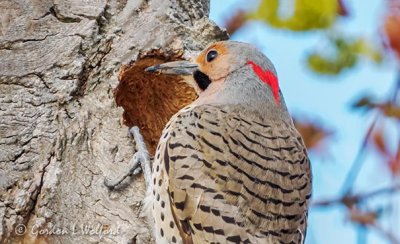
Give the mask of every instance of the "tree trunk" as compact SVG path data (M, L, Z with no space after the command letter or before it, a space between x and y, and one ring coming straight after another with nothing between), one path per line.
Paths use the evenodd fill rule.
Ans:
M145 191L143 178L139 177L127 182L125 188L112 192L103 185L104 178L117 178L128 170L128 163L134 152L134 144L124 123L130 126L138 122L131 119L148 110L137 110L138 115L126 108L133 104L129 98L132 93L125 94L125 100L117 105L113 96L128 88L122 86L114 92L119 83L118 76L122 64L134 65L135 61L148 56L157 60L183 58L203 48L209 43L226 38L226 34L207 18L209 10L209 0L149 0L1 0L0 5L0 235L0 243L147 243L152 242L148 224L141 207ZM131 85L130 89L137 88L136 94L142 94L143 87ZM167 117L186 101L175 105L171 111L163 116ZM152 130L151 122L157 115L146 119L150 124L147 129ZM142 99L149 101L152 93L146 93ZM158 103L166 103L159 93ZM131 81L135 82L136 74L131 72ZM158 133L148 134L154 138ZM166 118L157 124L165 123ZM124 121L120 119L124 112Z

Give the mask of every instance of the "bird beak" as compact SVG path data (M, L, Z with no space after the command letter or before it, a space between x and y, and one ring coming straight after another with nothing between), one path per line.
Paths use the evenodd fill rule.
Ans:
M174 62L170 62L156 65L149 67L144 70L147 72L154 73L156 72L165 74L180 75L192 75L194 71L198 68L198 65L187 61L172 61Z

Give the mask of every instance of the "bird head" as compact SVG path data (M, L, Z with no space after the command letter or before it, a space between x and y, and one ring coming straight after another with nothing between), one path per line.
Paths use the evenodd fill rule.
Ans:
M176 61L157 65L147 68L146 71L178 75L190 75L193 79L186 79L194 88L200 97L193 104L240 104L246 106L258 107L273 106L286 110L279 86L276 71L272 63L265 55L250 44L233 41L222 41L211 44L200 53L192 62L188 61Z

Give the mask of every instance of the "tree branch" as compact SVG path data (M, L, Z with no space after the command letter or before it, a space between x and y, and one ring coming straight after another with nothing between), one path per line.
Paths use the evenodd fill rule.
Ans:
M367 132L363 140L363 142L358 152L356 157L353 162L350 170L347 175L343 185L342 187L342 191L345 195L349 195L352 189L352 187L354 183L363 164L364 160L365 152L370 138L374 128L379 118L379 112L374 119Z
M368 193L356 194L355 195L347 194L342 197L334 199L322 200L313 202L310 207L326 207L331 206L337 204L343 204L347 206L351 206L367 199L378 195L395 193L400 190L400 184L396 185L395 185L388 187L382 188Z

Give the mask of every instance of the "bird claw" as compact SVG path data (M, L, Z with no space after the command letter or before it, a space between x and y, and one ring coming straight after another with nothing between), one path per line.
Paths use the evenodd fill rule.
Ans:
M136 144L136 149L137 151L132 158L129 163L129 170L121 177L113 182L109 179L105 178L104 180L104 184L108 189L113 190L119 185L128 177L136 175L143 171L147 190L150 183L151 175L150 157L146 146L143 138L138 127L134 126L129 129L130 134L133 136Z
M139 174L141 171L140 162L137 156L137 153L135 153L129 164L129 171L128 171L122 176L118 179L113 182L110 179L106 178L104 180L104 185L111 190L113 190L119 185L127 178L131 176Z

